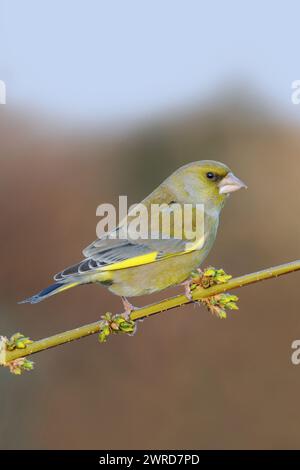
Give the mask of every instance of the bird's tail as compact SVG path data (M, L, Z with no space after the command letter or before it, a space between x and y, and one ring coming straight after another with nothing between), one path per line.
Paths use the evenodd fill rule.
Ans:
M39 302L51 296L69 289L81 284L80 280L75 282L58 282L51 285L44 289L38 293L18 303L21 303L19 304L25 303L29 303L34 304Z

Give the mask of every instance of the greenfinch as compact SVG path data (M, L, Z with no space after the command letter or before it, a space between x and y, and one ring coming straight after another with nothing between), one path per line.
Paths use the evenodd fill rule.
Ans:
M236 177L226 165L215 161L204 160L187 164L170 175L164 182L142 201L142 205L148 210L155 206L163 207L158 217L175 206L184 209L187 204L191 207L191 230L200 234L193 242L184 230L179 231L173 217L170 223L168 237L161 226L161 217L150 235L142 238L134 237L132 231L128 230L126 236L118 237L125 224L121 224L112 232L97 239L83 251L85 259L57 274L54 278L56 282L40 292L22 302L36 303L58 293L82 284L96 283L105 286L113 293L121 297L127 313L132 307L127 298L157 292L182 283L187 287L192 272L199 268L209 252L215 240L219 223L220 213L229 194L247 186L240 179ZM199 223L196 210L198 207L203 208L202 217ZM128 212L127 227L134 217ZM148 219L149 228L153 230L153 221Z

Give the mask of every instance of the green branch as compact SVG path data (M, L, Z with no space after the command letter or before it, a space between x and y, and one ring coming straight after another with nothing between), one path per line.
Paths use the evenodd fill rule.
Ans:
M32 363L23 358L50 348L54 347L97 333L104 334L101 341L105 341L107 335L111 332L122 332L131 333L134 329L133 325L136 320L143 319L152 315L165 312L177 307L196 301L202 301L210 310L217 301L219 310L221 298L221 306L225 308L237 308L234 301L236 300L235 296L228 296L226 301L222 304L224 298L221 295L230 290L242 287L257 282L300 270L300 260L270 268L257 272L230 279L222 270L217 271L212 268L213 274L222 272L224 280L219 283L218 280L209 287L204 287L200 277L192 286L191 297L191 301L184 295L178 295L148 306L133 311L130 315L130 319L126 320L122 315L116 315L106 314L102 320L86 325L33 342L19 334L15 335L9 341L6 337L1 337L0 346L0 365L11 367L11 372L20 373L22 369L30 369ZM219 299L210 304L207 299Z

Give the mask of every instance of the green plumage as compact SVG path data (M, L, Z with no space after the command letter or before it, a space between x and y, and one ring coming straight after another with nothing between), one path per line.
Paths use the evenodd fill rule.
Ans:
M154 228L151 216L148 220L150 235L146 238L134 239L130 231L126 239L112 239L105 237L98 239L83 251L85 259L79 263L68 268L55 276L59 288L46 290L26 300L33 303L75 285L90 283L100 283L116 295L128 297L141 295L156 292L178 284L188 279L192 271L199 267L206 257L214 242L217 232L220 214L229 193L246 186L232 174L227 166L221 163L212 161L199 161L184 166L177 170L146 198L142 202L151 213L152 204L164 204L167 212L175 203L183 209L184 204L193 204L192 225L193 230L200 228L199 232L203 234L200 247L190 250L190 239L186 237L183 230L178 238L178 228L172 218L169 226L171 238L164 239L165 232L161 226ZM196 204L204 204L204 219L200 222L205 225L201 227L196 227ZM134 219L129 215L128 222ZM156 229L155 238L151 236Z

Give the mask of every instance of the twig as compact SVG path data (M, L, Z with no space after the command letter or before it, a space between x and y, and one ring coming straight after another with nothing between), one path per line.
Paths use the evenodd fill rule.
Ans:
M132 322L141 319L176 308L194 301L200 301L219 294L257 282L300 270L300 260L299 260L253 273L230 279L226 283L214 285L208 288L198 287L192 291L192 300L188 300L185 295L178 295L148 306L136 310L131 313L130 318ZM79 327L75 329L60 333L44 339L25 344L24 348L16 348L12 350L8 350L2 346L2 351L0 350L0 365L8 365L12 362L47 349L54 347L100 332L103 326L100 320L99 321Z

